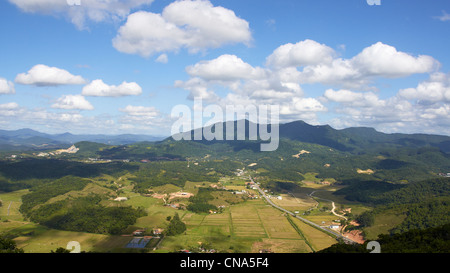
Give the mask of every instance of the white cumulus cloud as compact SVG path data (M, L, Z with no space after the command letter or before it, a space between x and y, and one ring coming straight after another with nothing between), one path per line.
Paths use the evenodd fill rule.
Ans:
M122 82L119 86L106 84L100 79L93 80L93 81L82 88L82 95L87 96L115 97L135 95L139 95L142 93L142 89L137 83L133 82Z
M11 94L15 93L15 90L14 83L5 79L0 77L0 94Z
M113 45L118 51L131 54L138 54L145 57L161 52L175 52L183 48L187 48L191 53L210 48L216 48L226 44L241 43L249 44L251 40L251 35L248 22L240 18L231 10L219 6L215 7L207 0L183 1L176 1L165 7L161 14L154 13L143 11L139 11L129 15L125 24L121 26L116 37L113 40Z
M157 57L155 61L160 63L164 63L164 64L168 63L169 59L168 61L168 57L167 54L164 53Z
M414 74L431 72L439 67L439 63L430 56L422 55L415 57L404 52L397 51L395 47L378 42L378 43L366 48L351 60L353 66L359 70L365 75L370 76L399 77L408 76Z
M369 107L384 106L383 101L379 99L378 95L372 92L356 92L342 89L342 90L335 91L332 89L327 89L324 94L324 98L330 101L354 106L365 107Z
M231 81L240 79L260 77L264 75L263 69L259 68L253 68L250 64L246 63L241 59L234 55L224 54L215 59L207 61L202 61L194 65L187 67L186 70L189 75L196 77L200 77L206 80Z
M431 75L429 80L419 83L417 87L413 88L402 89L398 92L400 97L410 100L419 100L431 102L450 102L450 74L439 73L435 73Z
M134 117L153 118L159 116L160 112L155 107L135 106L131 105L127 105L124 109L119 109L120 111L125 113L130 116Z
M358 54L352 58L347 59L343 58L337 58L336 53L333 49L323 44L310 40L306 40L293 44L286 44L279 47L266 59L266 65L277 70L288 68L295 68L299 70L298 79L299 83L320 83L330 85L338 85L347 88L357 88L366 87L375 77L394 78L406 77L415 74L436 72L441 64L431 56L423 55L415 56L411 54L399 51L395 47L379 42L365 48Z
M165 114L161 113L157 108L150 106L144 106L128 105L124 108L120 108L119 111L125 114L118 120L118 124L121 130L126 130L133 129L133 132L139 131L148 133L160 129L169 130L171 125L173 122L170 117Z
M33 66L27 73L21 73L16 76L15 81L17 83L26 85L45 86L70 85L68 84L83 84L87 82L80 76L73 75L69 72L63 69L55 67L51 67L41 64Z
M56 101L57 102L52 105L52 108L76 110L93 110L94 108L89 101L88 101L81 95L64 95Z
M293 98L292 102L294 106L294 109L301 112L319 112L326 111L327 109L324 105L314 98L300 98L296 97L298 98Z
M19 110L19 106L18 104L14 102L12 102L8 103L0 104L0 116L12 116L17 114Z
M204 80L200 78L196 77L194 77L184 82L179 80L175 82L174 87L178 88L182 88L189 91L188 99L193 100L196 98L201 98L206 101L216 101L220 99L213 91L209 89L208 83Z
M65 0L8 0L24 12L58 16L61 16L67 18L80 29L86 28L86 24L90 21L94 22L117 21L123 20L130 13L132 9L151 4L154 0L80 0L80 5L69 5L69 2ZM71 1L75 3L77 1Z
M293 67L327 63L331 62L336 54L333 49L325 45L312 40L306 39L308 40L301 41L295 44L290 43L282 45L275 50L266 60L267 66L278 67L286 67L295 66Z

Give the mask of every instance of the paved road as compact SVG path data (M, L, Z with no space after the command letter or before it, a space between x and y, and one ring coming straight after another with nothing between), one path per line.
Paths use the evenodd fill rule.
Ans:
M254 184L257 189L266 200L269 204L278 209L285 212L298 219L325 232L333 235L344 240L345 242L352 243L356 243L356 242L334 231L324 228L317 224L299 216L294 213L283 208L273 203L265 194L259 186L259 185L254 182L251 176L250 179Z

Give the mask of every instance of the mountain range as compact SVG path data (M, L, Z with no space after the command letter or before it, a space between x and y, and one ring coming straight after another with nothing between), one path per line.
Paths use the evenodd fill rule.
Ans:
M355 152L377 150L375 149L394 147L412 147L416 148L425 147L435 147L446 153L450 153L450 137L442 135L418 134L404 134L400 133L388 134L377 131L373 128L365 127L354 127L337 130L328 125L311 125L303 121L295 121L279 125L279 135L280 139L287 139L295 141L317 144L330 147L340 151ZM141 142L152 142L172 139L172 137L168 137L134 134L106 135L102 134L88 135L77 135L69 133L57 134L49 134L40 132L30 129L11 130L0 130L0 150L7 151L17 150L44 149L61 147L84 141L93 142L111 145L126 145ZM200 142L207 144L213 144L218 142L217 140L209 141L203 138ZM252 122L245 120L246 135L248 136L248 129ZM234 121L235 136L236 135L237 121ZM191 131L192 137L195 133L194 132L202 129L196 129ZM223 129L225 134L226 123L223 123ZM231 141L226 142L232 145Z
M94 142L112 145L122 145L131 144L136 142L149 141L157 141L162 140L166 137L148 135L132 134L109 135L101 134L92 134L78 135L69 133L57 134L49 134L40 132L25 128L27 129L11 130L0 130L0 150L6 151L19 150L42 149L57 148L69 145L82 141Z
M310 125L302 121L297 121L280 125L280 138L287 138L298 141L318 144L331 147L343 151L357 151L361 149L370 150L388 146L421 147L430 146L439 148L442 151L447 153L450 152L450 137L441 135L419 134L404 134L400 133L388 134L376 131L374 128L366 127L353 127L340 130L334 129L328 125L320 126L316 126Z
M424 147L435 147L446 153L450 153L450 137L442 135L420 134L408 134L398 133L388 134L377 131L373 128L367 127L352 127L344 129L335 129L328 125L312 125L300 120L279 125L279 138L302 142L317 144L345 152L364 152L380 150L382 148L409 147L417 148ZM245 132L246 140L249 140L249 129L253 124L257 127L256 136L259 136L259 126L254 124L246 119L245 124ZM215 140L211 141L206 140L203 135L202 140L196 141L205 144L212 144L220 142L225 142L233 146L233 142L240 146L239 141L219 141ZM233 121L229 121L222 124L224 139L227 132L228 123ZM238 121L234 121L232 128L234 128L234 137L237 133ZM192 138L203 129L195 129L190 132ZM208 131L215 132L214 128L208 128ZM271 131L270 124L267 131ZM171 136L165 140L173 139ZM210 126L215 127L217 123Z

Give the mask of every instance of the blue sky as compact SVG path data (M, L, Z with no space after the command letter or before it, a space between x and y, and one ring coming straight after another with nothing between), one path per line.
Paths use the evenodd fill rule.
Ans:
M256 0L209 0L187 1L147 0L80 0L80 5L70 6L66 0L7 0L0 3L0 129L30 128L51 133L136 133L168 135L174 120L170 115L172 108L179 104L193 106L193 97L201 97L204 102L222 106L242 104L273 104L281 106L280 121L303 120L312 124L329 124L334 127L369 126L385 132L450 134L450 2L443 0L430 1L410 0L382 0L379 6L369 6L365 0L284 0L278 1Z

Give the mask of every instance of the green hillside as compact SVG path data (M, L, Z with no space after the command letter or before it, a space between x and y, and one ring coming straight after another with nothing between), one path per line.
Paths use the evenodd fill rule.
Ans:
M286 200L281 204L304 213L308 217L330 221L335 217L330 211L330 199L338 203L339 209L351 206L353 211L345 214L346 220L341 219L346 231L360 231L366 239L376 239L379 234L403 234L408 231L435 228L449 223L450 179L439 176L450 172L450 155L446 149L450 137L429 135L385 134L370 128L351 128L338 131L329 126L315 126L300 121L280 125L279 149L271 152L260 152L261 140L211 141L176 141L171 138L156 142L138 142L126 145L110 145L86 141L75 143L78 152L43 157L23 150L16 158L7 155L0 162L0 194L20 193L20 202L15 205L15 213L31 223L47 229L108 235L126 234L142 226L149 228L169 225L165 218L173 215L173 208L181 209L180 220L187 214L192 219L201 218L210 212L231 213L233 207L245 208L254 197L237 195L234 191L251 190L246 184L249 174L273 195L283 195ZM19 238L22 233L15 229L2 228L6 233ZM177 191L195 195L188 198L170 196ZM187 220L187 232L202 233L192 229L194 220ZM319 190L323 199L314 199L307 194ZM113 201L118 197L126 197L124 202ZM227 217L220 215L219 226ZM234 236L230 225L227 230Z

